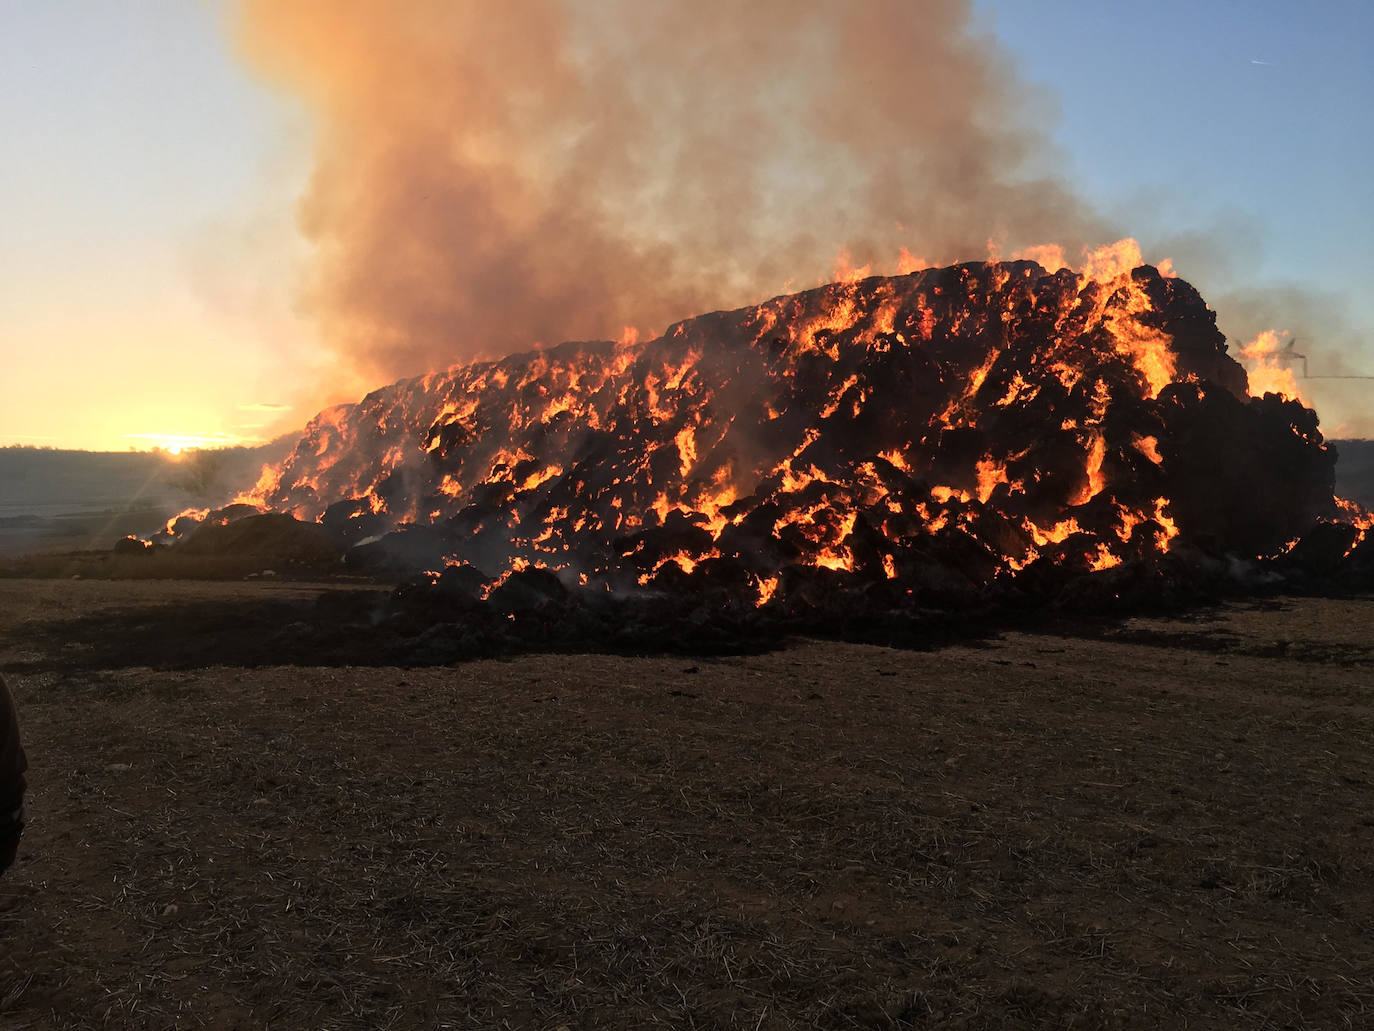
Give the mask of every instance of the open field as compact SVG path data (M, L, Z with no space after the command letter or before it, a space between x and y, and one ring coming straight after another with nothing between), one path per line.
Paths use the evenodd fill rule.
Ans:
M260 601L276 620L308 613L325 584L0 579L0 666L17 694L32 760L31 825L18 864L0 883L0 1027L842 1028L1047 1026L1370 1027L1374 1007L1374 598L1257 600L1178 619L1012 632L920 652L810 641L747 657L536 656L434 668L249 666L233 656L261 628L226 618L210 666L185 665L97 640L100 626L146 628L178 609Z

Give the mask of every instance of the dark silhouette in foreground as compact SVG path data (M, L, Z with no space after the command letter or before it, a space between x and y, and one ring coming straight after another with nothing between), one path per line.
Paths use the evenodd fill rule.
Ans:
M20 740L17 718L12 698L4 681L0 677L0 874L13 863L24 826L23 800L26 787L24 775L27 768L27 759Z

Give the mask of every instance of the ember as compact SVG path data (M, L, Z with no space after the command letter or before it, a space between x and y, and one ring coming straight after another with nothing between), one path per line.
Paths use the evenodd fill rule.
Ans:
M575 343L403 381L317 415L284 463L267 469L243 503L325 524L353 543L350 562L424 570L437 581L447 567L480 571L481 599L506 591L526 573L543 570L572 590L617 595L722 592L732 605L796 607L833 591L881 589L891 605L976 596L997 584L1035 591L1053 569L1083 573L1159 562L1166 553L1257 559L1281 555L1322 520L1352 526L1345 553L1363 539L1369 517L1339 507L1333 496L1334 452L1324 444L1314 412L1276 393L1255 398L1202 299L1188 283L1119 256L1080 273L1021 261L977 263L853 280L679 323L655 341Z

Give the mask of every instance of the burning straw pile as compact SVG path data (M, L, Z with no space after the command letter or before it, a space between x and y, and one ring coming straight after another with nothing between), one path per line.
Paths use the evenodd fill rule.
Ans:
M1315 412L1277 394L1249 397L1245 370L1229 355L1212 313L1192 286L1146 265L1079 273L1016 261L967 264L837 284L679 323L657 340L570 344L403 381L316 416L291 454L238 502L322 525L338 534L352 569L418 574L410 593L509 612L627 601L693 611L703 620L741 619L754 610L813 623L1030 598L1155 599L1199 580L1284 561L1322 572L1368 564L1367 517L1333 497L1334 451L1323 443Z

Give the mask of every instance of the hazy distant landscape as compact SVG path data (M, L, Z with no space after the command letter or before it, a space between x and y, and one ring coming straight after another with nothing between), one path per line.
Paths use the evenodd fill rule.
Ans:
M126 534L145 536L160 528L168 516L190 506L220 504L237 490L251 484L263 462L280 455L281 445L271 444L259 447L199 451L177 456L166 452L89 452L27 447L0 447L0 555L55 549L105 549Z

